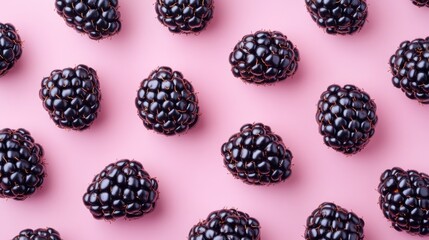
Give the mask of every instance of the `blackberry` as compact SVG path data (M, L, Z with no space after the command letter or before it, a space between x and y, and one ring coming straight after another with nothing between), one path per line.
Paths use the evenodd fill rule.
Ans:
M379 200L379 204L384 216L389 220L396 231L405 231L411 234L425 235L429 235L429 176L425 173L420 173L414 170L410 170L406 171L400 168L397 167L385 170L381 175L378 190L380 194Z
M319 125L319 131L323 138L326 145L339 152L346 154L354 154L362 150L367 144L375 132L375 126L378 119L376 113L376 104L366 92L353 85L346 85L342 87L334 84L329 86L326 91L322 93L317 107L316 120Z
M101 96L99 82L96 71L85 65L79 65L74 68L67 68L60 70L56 70L52 71L49 77L45 77L42 81L41 87L39 95L43 102L44 107L52 119L58 127L63 128L77 130L83 130L89 127L97 117L100 104Z
M248 184L261 185L267 185L273 183L277 183L286 180L291 174L291 169L292 153L287 149L283 143L282 138L271 131L270 127L260 123L246 124L241 127L240 132L236 133L229 138L229 140L222 145L221 150L224 160L223 160L226 167L232 175Z
M214 10L213 0L156 0L155 8L158 16L158 20L165 26L168 27L169 31L175 33L195 33L204 30L207 25L213 16L213 8Z
M52 228L40 228L35 230L31 229L27 229L23 230L19 233L20 234L16 236L11 240L62 240L60 236L59 232Z
M361 30L366 21L368 13L366 0L305 0L307 9L313 20L329 34L338 34L342 35L351 34Z
M181 72L172 70L171 68L163 66L151 72L148 78L144 79L141 83L135 101L139 116L143 122L143 125L147 128L166 135L175 135L186 131L195 125L198 119L198 111L199 113L198 101L192 85L183 76Z
M422 39L419 38L412 41L405 41L401 43L395 54L390 57L390 66L393 77L392 78L392 82L394 86L402 90L408 98L417 100L421 103L425 104L429 103L429 37Z
M17 200L23 200L34 193L43 183L45 175L43 157L43 148L38 144L34 142L34 140L28 131L22 128L16 129L16 130L5 128L0 131L0 198L11 198Z
M325 240L329 239L348 240L360 240L364 239L364 220L358 217L355 213L347 211L347 210L333 203L327 202L320 204L307 219L306 229L303 237L307 240Z
M206 219L193 226L189 233L188 240L206 240L213 239L218 240L224 239L239 240L260 240L260 224L256 219L251 217L246 213L233 209L221 209L223 210L214 211L210 213Z
M288 38L280 32L276 31L257 31L257 33L245 35L236 45L228 58L232 68L231 69L234 76L241 79L245 82L257 84L268 84L283 80L293 75L298 70L298 63L300 59L298 50Z
M67 25L75 29L79 32L86 34L92 39L97 40L109 37L119 32L121 28L120 15L118 8L118 0L56 0L55 5L57 13L64 19Z
M419 7L429 7L429 0L411 0L413 4Z
M85 205L90 211L94 218L98 219L113 220L119 218L125 218L129 219L141 217L153 211L159 195L158 190L158 184L157 179L151 178L140 162L125 159L109 164L99 174L95 176L92 183L88 186L87 191L82 198Z
M0 77L5 75L14 65L22 55L22 42L15 28L12 24L8 23L0 23Z

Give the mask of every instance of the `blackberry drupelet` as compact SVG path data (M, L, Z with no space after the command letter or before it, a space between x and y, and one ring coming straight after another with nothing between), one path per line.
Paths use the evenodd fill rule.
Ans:
M307 240L326 240L330 239L347 240L360 240L364 239L364 220L358 217L355 213L347 211L347 210L333 203L325 202L318 206L307 219L306 229L303 237Z
M206 219L193 226L189 233L188 240L208 240L215 239L224 240L228 239L235 240L260 240L260 224L256 219L251 217L246 213L233 209L221 209L223 210L214 211L208 215Z
M5 75L15 64L22 54L22 42L15 28L12 24L6 23L0 23L0 77Z
M239 132L231 136L227 142L222 145L221 149L225 166L234 177L240 179L248 184L261 185L266 185L281 182L287 179L291 174L291 169L292 153L285 146L281 137L272 132L269 126L259 123L253 124L246 124L242 126Z
M43 150L41 145L37 144L27 130L21 128L16 130L5 128L0 131L0 198L11 198L17 200L23 200L34 193L43 183L45 175L43 157Z
M293 75L298 70L298 63L300 59L298 50L288 38L280 32L276 31L257 31L257 33L245 35L236 45L230 54L229 59L232 69L231 69L234 76L241 79L245 82L257 84L268 84L283 80Z
M305 0L307 9L313 20L329 34L338 34L342 35L351 34L361 30L366 21L368 13L366 0Z
M23 230L19 233L20 234L16 236L11 240L62 240L60 236L59 232L52 228L38 228L40 229L31 230L33 229L27 229Z
M405 41L401 43L395 54L390 57L390 66L393 77L392 78L392 82L394 86L402 90L408 98L417 100L421 103L425 104L429 103L429 37L422 39L419 38L412 41Z
M425 235L429 235L429 176L425 173L420 173L414 170L410 170L406 171L400 168L397 167L385 170L381 175L378 190L380 194L379 200L379 204L384 216L389 220L396 231L405 231L411 234Z
M119 32L121 28L120 15L118 3L118 0L56 0L55 3L57 13L65 20L67 25L75 29L79 32L86 34L92 39L97 40L109 37Z
M326 91L322 93L317 107L316 120L319 125L319 131L323 138L326 145L339 152L346 154L354 154L362 150L367 144L375 132L375 126L378 119L376 113L376 104L366 92L353 85L346 85L342 87L334 84L329 86Z
M83 197L83 201L85 205L90 211L94 218L98 219L113 220L120 218L125 218L129 219L141 217L153 211L159 195L158 190L158 184L157 179L151 178L140 162L124 159L114 163L110 164L103 169L99 174L94 177L93 181L89 186Z
M429 0L411 0L413 4L419 7L429 7Z
M198 101L192 85L183 76L181 72L175 71L168 67L162 66L150 73L149 77L143 80L140 85L135 102L139 116L143 122L143 125L147 128L166 135L175 135L186 131L195 125L198 119L198 111L199 113Z
M156 0L155 8L158 16L158 20L165 26L168 27L169 31L175 33L196 33L201 31L205 29L207 25L213 16L213 11L214 7L213 0Z
M45 77L42 81L41 87L39 95L43 102L44 107L52 119L58 127L63 128L77 130L83 130L89 127L97 117L101 99L101 95L98 77L95 70L85 65L79 65L74 68L67 68L60 70L56 70L52 71L49 77Z

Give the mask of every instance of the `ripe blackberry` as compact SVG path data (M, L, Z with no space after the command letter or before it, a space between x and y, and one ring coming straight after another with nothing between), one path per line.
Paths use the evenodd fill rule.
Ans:
M158 20L172 32L175 33L195 33L204 30L207 25L213 16L213 8L214 10L213 0L157 0L155 6L156 12L158 16Z
M422 39L416 39L412 41L405 41L401 43L395 54L390 57L390 66L393 77L392 78L393 85L403 91L408 98L416 100L424 104L429 103L429 37Z
M246 213L233 209L221 209L223 210L214 211L208 215L206 219L193 226L189 233L188 240L207 240L211 239L218 240L224 239L239 240L260 240L260 224L256 219L251 217Z
M114 163L110 164L103 169L99 174L95 176L92 183L88 186L87 191L82 198L85 205L90 211L94 218L99 219L112 220L123 217L128 219L141 217L154 210L156 202L159 196L158 189L158 183L156 179L150 177L140 162L124 159Z
M119 32L121 28L120 15L118 8L118 0L56 0L55 3L57 13L65 20L67 25L75 29L79 32L86 34L92 39L97 40L109 37Z
M96 71L85 65L79 65L74 68L67 68L60 70L56 70L52 71L49 77L45 77L42 81L41 87L39 95L43 102L44 107L52 119L58 127L63 128L77 130L83 130L89 127L97 117L100 104L101 96L99 82Z
M227 142L222 145L221 150L224 159L224 163L227 168L234 177L240 179L246 183L257 185L267 185L273 183L277 183L285 180L291 175L291 169L292 153L287 149L283 143L282 138L271 131L270 127L259 122L254 124L246 124L242 126L239 132L231 136Z
M29 229L22 230L19 234L20 235L15 236L12 240L62 240L60 236L59 232L52 228L40 228L35 230Z
M22 42L15 28L12 24L6 23L0 23L0 77L5 75L14 65L21 56L22 52Z
M199 113L198 101L192 85L183 76L181 72L172 70L171 68L163 66L151 72L148 78L144 79L140 85L135 102L139 116L143 122L143 125L147 128L166 135L175 135L186 131L195 125L198 119L198 111Z
M429 7L429 0L411 0L413 4L419 7Z
M405 231L411 234L425 235L429 235L429 175L412 170L406 171L400 168L396 167L384 171L381 176L378 188L379 194L380 192L379 203L380 207L385 217L391 222L393 227L398 231Z
M300 59L298 50L286 36L277 31L257 31L257 33L245 35L235 46L229 57L229 61L232 67L232 72L235 77L239 78L248 83L261 84L268 84L283 80L293 75L298 70L298 63Z
M16 200L23 200L34 193L42 184L45 176L43 159L43 149L39 144L35 143L29 132L26 130L21 128L16 130L5 128L0 131L0 198L12 198Z
M336 85L330 85L325 92L322 93L319 101L316 116L316 120L319 125L319 131L323 138L326 145L337 151L347 154L355 154L364 148L374 134L376 124L378 119L376 113L376 104L366 92L353 85L346 85L343 87Z
M364 220L358 217L355 213L347 211L347 210L333 203L325 202L318 206L307 219L306 229L303 237L307 240L325 240L329 239L348 240L360 240L364 239Z
M366 0L305 0L307 9L313 20L329 34L339 34L343 35L350 34L360 31L366 21L368 13Z

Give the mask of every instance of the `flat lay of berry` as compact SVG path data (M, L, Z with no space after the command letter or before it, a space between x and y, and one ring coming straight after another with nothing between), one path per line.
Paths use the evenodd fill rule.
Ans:
M0 23L0 77L5 75L15 64L21 56L22 52L22 41L16 29L12 24L8 23Z
M429 7L429 1L427 0L411 0L413 4L419 7Z
M235 209L221 209L210 213L207 218L201 221L197 225L193 226L189 233L188 240L198 240L221 239L237 239L259 240L261 239L260 234L261 228L259 223L256 219L249 216L248 214Z
M62 240L62 239L59 232L52 228L40 228L35 230L31 229L27 229L23 230L16 236L11 240Z

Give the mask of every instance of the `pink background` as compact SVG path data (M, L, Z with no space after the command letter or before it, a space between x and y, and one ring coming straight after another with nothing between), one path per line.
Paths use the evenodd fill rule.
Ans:
M429 9L413 7L410 0L369 0L369 18L362 31L356 35L344 37L327 35L312 21L305 8L304 0L285 1L281 0L260 1L252 0L217 0L214 19L205 31L198 35L173 35L157 21L154 9L154 0L120 0L123 28L119 35L97 42L78 34L66 25L54 10L54 1L20 1L0 0L0 21L13 23L24 41L23 55L13 70L0 80L0 126L13 128L26 127L44 148L48 175L42 189L30 198L22 202L0 199L0 239L10 239L22 229L51 226L60 231L64 239L92 239L105 240L128 239L186 239L189 229L210 212L225 207L235 207L258 219L262 226L262 238L267 240L286 239L302 239L307 216L323 201L332 201L364 217L366 240L419 238L396 232L384 218L378 206L378 194L376 190L381 172L394 166L429 172L427 156L429 107L407 99L403 93L391 84L388 61L402 40L424 37L428 34ZM138 220L109 222L94 220L80 199L92 179L106 164L123 158L135 159L142 162L151 175L159 180L161 194L156 211ZM318 131L315 119L316 103L321 92L331 83L343 84L352 83L366 90L377 102L379 121L374 138L364 151L352 157L346 157L326 147ZM197 125L184 136L165 137L146 130L137 115L134 101L139 83L153 69L161 65L167 65L182 72L194 85L200 101L201 117ZM249 186L233 178L223 166L220 145L244 123L258 121L265 123L281 136L294 155L292 175L286 182L270 187ZM83 133L56 128L43 108L38 93L41 80L54 69L74 66L81 63L89 65L98 71L103 96L101 113L92 127ZM245 84L232 76L227 57L237 41L244 35L260 29L277 30L287 35L299 49L301 56L298 73L292 78L272 86L262 87Z

